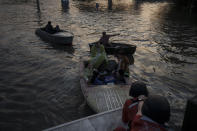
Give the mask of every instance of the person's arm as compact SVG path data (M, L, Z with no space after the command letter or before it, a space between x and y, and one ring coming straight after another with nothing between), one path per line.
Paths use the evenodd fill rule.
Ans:
M144 101L140 101L138 104L138 110L137 115L143 116L142 115L142 107L144 103Z
M138 106L138 110L137 115L143 116L142 115L142 107L144 103L144 101L147 97L143 95L140 95L138 98L139 102Z

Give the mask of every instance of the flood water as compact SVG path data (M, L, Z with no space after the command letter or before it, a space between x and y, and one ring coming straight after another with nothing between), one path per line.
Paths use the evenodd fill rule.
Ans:
M70 0L69 9L63 9L60 0L40 0L40 13L37 9L36 0L0 0L0 130L7 131L18 131L22 130L35 131L40 130L93 114L93 112L86 104L80 89L79 76L79 62L81 58L87 58L89 54L89 50L88 43L98 40L102 32L112 33L120 33L120 35L111 39L113 41L138 45L134 57L135 61L131 68L131 78L134 80L141 80L148 84L150 92L154 93L161 94L167 97L171 105L172 113L170 122L170 126L179 131L182 123L187 98L193 97L197 92L197 22L196 17L191 14L184 13L178 9L174 8L173 4L164 1L160 2L156 1L114 0L112 10L107 10L107 0L86 1ZM58 24L63 29L71 31L75 34L73 43L73 47L58 47L42 41L34 33L36 28L44 26L50 19L54 25ZM95 8L96 3L100 4L98 12Z

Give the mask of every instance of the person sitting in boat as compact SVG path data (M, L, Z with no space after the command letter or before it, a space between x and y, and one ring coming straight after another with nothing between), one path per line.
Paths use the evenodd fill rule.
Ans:
M118 68L117 68L115 76L117 77L117 81L118 79L121 83L121 81L125 82L124 77L129 77L129 60L127 56L120 52L119 52L117 56L116 54L116 56L118 60Z
M170 117L170 105L168 101L165 97L158 95L151 95L153 96L149 96L145 101L140 101L138 105L138 111L132 123L132 126L130 131L167 131L167 126L166 128L165 123L169 121Z
M95 78L96 78L98 74L97 71L101 65L105 65L107 62L107 58L105 50L103 45L101 45L98 41L96 44L92 46L91 51L91 58L88 65L88 68L86 68L86 75L87 79L89 82L93 82Z
M56 25L56 27L54 29L56 33L61 31L59 25Z
M48 23L44 28L45 31L51 34L55 33L54 32L54 29L52 25L51 26L51 21L48 21Z
M130 97L131 95L132 99L127 99L124 104L122 112L122 120L127 126L128 124L129 129L131 129L131 124L138 110L138 105L139 101L143 98L139 98L141 95L145 96L144 98L149 96L147 95L149 94L145 83L137 81L133 83L132 84L130 88L129 95ZM121 129L126 130L122 127L119 127L114 130L115 131L121 131Z
M107 58L104 46L102 45L98 42L96 44L92 46L91 51L91 58L90 65L93 67L91 68L95 68L98 69L100 65L107 61Z
M126 123L130 124L132 121L137 112L137 106L139 102L139 98L138 97L142 95L145 95L143 96L148 97L148 91L145 83L137 81L133 83L130 88L129 95L130 96L133 98L131 99L126 100L126 101L123 107L122 117L122 121L125 123Z
M165 127L165 123L169 121L170 117L170 105L166 98L162 96L156 95L149 96L147 99L142 99L146 97L142 95L138 97L140 98L138 99L142 98L141 99L138 104L137 114L135 116L132 122L131 129L128 130L131 131L166 131L168 130L166 126ZM119 130L115 130L118 131L125 131L127 130L122 127L119 127Z
M104 33L103 31L102 36L98 42L105 46L111 46L109 42L109 38L115 36L119 35L120 34L108 35L107 35L105 31Z

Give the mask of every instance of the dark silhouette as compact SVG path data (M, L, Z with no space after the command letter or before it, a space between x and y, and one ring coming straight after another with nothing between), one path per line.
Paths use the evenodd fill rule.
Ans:
M96 9L98 12L99 4L99 3L96 3Z
M51 34L58 33L56 32L61 32L61 30L59 26L60 25L56 25L56 27L54 29L51 23L51 21L48 21L48 24L43 28L42 29L47 32Z
M164 124L169 121L170 117L170 105L166 98L162 96L156 95L149 96L146 100L146 98L144 95L140 95L138 98L139 103L138 104L137 110L138 110L136 115L134 117L131 125L131 129L128 130L131 131L157 131L167 131L166 127ZM116 131L125 131L127 130L122 127L120 127L115 130Z
M51 26L51 21L48 21L48 23L45 27L45 29L44 27L45 31L51 34L55 33L55 32L52 25Z
M103 31L102 36L98 42L100 42L100 44L103 44L105 46L110 46L109 39L111 37L119 35L120 34L108 35L107 35L105 31L104 33Z
M56 24L55 30L56 32L60 32L61 31L58 24L57 26Z

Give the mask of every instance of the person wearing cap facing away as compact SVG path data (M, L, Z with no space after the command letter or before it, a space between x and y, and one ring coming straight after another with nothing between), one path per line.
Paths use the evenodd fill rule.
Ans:
M127 123L130 130L131 128L131 124L138 110L138 104L140 100L141 102L142 98L143 97L137 98L140 96L144 96L143 98L144 100L147 96L148 98L148 91L145 83L137 81L133 83L130 88L129 95L130 97L131 95L132 99L127 99L123 107L122 114L122 120L126 125ZM125 131L127 130L122 127L119 127L114 130L115 131Z
M149 96L145 101L140 101L138 105L138 111L136 115L133 120L132 125L132 127L130 131L167 131L164 124L169 121L170 117L170 105L166 98L162 96L156 95L151 95L153 96Z

